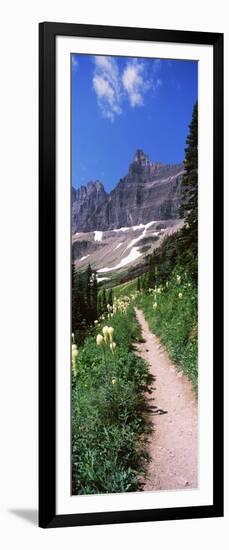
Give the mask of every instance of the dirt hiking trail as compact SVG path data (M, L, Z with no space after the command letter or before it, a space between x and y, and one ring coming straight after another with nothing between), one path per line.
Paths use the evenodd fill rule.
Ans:
M149 365L149 369L154 381L151 386L155 389L151 395L147 394L150 405L154 407L150 415L150 420L153 424L153 431L149 438L147 449L150 457L150 461L147 468L144 491L185 489L198 487L198 411L197 401L190 382L185 375L178 371L169 358L157 337L150 331L142 311L135 308L136 317L141 327L144 342L136 345L136 354L144 359Z

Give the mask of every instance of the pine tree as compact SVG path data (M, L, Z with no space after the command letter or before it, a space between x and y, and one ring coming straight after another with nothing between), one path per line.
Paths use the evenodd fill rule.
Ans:
M110 306L113 306L113 293L112 289L113 288L109 289L108 293L108 297L107 302Z
M184 160L185 173L182 180L181 189L181 196L180 217L184 218L186 223L190 227L197 229L197 219L198 197L198 107L196 102L193 109L192 120L189 126L189 133L186 142L187 146L185 150L185 162Z
M98 314L99 318L101 316L103 311L102 306L102 296L101 291L98 296L98 307L97 305L98 310Z
M186 143L184 167L185 165L185 173L182 180L181 189L181 198L180 215L184 220L184 227L181 232L181 245L183 249L183 253L189 261L192 275L197 280L197 272L198 268L197 264L198 248L198 106L196 102L193 111L192 120L189 128L189 132Z
M107 305L106 292L105 288L103 288L102 295L102 312L105 313L107 312Z
M97 280L96 271L93 271L92 278L92 313L93 321L97 319L98 315L97 304Z
M76 306L77 308L76 291L75 287L76 279L76 272L74 262L72 265L72 332L74 332L76 331L77 319L77 315Z

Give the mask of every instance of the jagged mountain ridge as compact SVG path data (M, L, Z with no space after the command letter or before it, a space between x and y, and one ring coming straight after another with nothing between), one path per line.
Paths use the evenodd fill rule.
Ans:
M120 179L116 186L110 193L106 192L102 183L97 180L77 189L72 188L72 233L96 231L105 231L147 223L153 220L177 219L180 199L180 184L184 169L183 163L166 165L158 162L152 163L147 155L142 150L138 149L125 177Z

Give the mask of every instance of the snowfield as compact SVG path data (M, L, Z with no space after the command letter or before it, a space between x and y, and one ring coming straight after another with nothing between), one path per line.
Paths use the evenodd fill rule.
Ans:
M113 267L107 268L106 267L98 270L98 273L103 273L116 270L125 266L134 261L142 255L139 251L138 248L139 247L133 247L131 251L128 256L122 259L121 262Z
M101 231L95 231L94 234L94 240L96 241L100 241L102 240L103 232Z

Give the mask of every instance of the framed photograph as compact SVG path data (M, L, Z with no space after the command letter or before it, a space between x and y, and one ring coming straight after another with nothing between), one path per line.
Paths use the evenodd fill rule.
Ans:
M223 34L168 30L112 27L57 23L41 23L39 45L39 127L39 277L40 281L39 468L39 526L54 527L223 516Z

